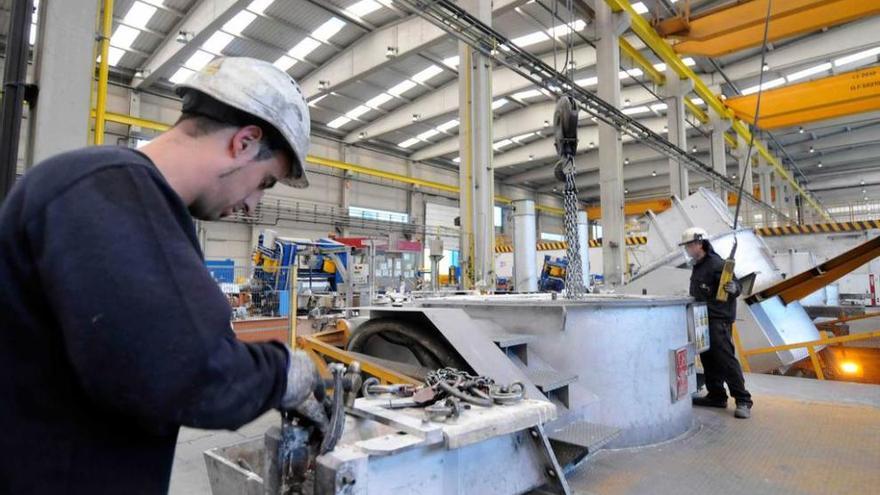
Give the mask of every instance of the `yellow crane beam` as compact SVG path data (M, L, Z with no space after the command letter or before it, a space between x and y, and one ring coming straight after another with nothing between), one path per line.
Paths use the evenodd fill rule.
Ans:
M761 45L763 41L764 27L769 0L752 0L724 6L688 20L687 31L663 33L680 41L673 48L677 53L713 57L718 57ZM789 37L822 29L880 13L880 2L868 0L773 0L770 10L770 21L768 29L768 43Z
M688 78L693 81L695 93L707 103L717 114L733 121L732 130L746 142L750 142L751 134L746 125L742 122L735 118L732 111L715 95L696 73L687 66L675 51L654 29L649 22L636 12L628 0L604 0L615 11L624 11L628 13L631 21L630 27L635 34L671 68L682 78ZM774 170L778 177L792 186L793 190L803 197L805 202L827 220L831 222L831 217L821 206L809 192L804 189L757 138L754 143L754 149L761 155Z
M759 123L760 128L770 130L871 111L880 110L880 67L876 66L815 80L764 91L762 95ZM726 103L733 111L737 117L753 124L755 120L754 112L757 95L747 95L728 99Z

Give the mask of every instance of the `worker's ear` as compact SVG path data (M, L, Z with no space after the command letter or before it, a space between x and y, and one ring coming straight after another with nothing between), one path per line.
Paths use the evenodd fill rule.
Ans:
M262 145L261 142L264 136L262 129L258 126L254 125L249 125L238 129L232 137L231 144L231 150L232 156L236 161L245 162L254 161L260 153Z

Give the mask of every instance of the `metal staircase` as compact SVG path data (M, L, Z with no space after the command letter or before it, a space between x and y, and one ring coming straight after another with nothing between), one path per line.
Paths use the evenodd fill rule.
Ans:
M525 375L545 397L558 407L569 409L570 387L578 381L578 375L563 372L555 369L535 356L530 356L529 343L534 341L538 336L526 334L503 333L490 336L491 340L522 370ZM561 466L567 471L573 468L586 457L600 449L619 435L620 429L613 427L594 423L584 420L574 420L561 425L548 425L547 436Z

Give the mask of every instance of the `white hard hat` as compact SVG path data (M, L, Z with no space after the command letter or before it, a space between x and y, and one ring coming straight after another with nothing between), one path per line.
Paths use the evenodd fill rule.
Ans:
M280 181L293 187L302 188L309 187L304 166L309 146L310 126L309 107L297 82L285 72L266 61L244 57L219 57L174 88L178 95L184 96L184 106L186 106L186 95L191 94L190 90L196 90L225 105L261 120L274 127L292 151L291 175Z
M683 245L691 242L704 240L708 240L709 236L707 231L705 229L698 227L692 227L685 230L682 234L681 239L681 243L678 245Z

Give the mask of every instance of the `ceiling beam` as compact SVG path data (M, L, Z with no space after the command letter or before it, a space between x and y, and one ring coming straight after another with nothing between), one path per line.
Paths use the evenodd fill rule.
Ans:
M322 66L301 80L300 85L306 97L310 99L322 94L331 92L381 69L394 64L395 59L417 54L449 35L445 31L419 16L411 16L398 22L394 22L368 33ZM527 0L494 0L493 12L496 16L523 3ZM388 47L396 49L396 54L393 58L387 56Z
M249 5L251 0L199 0L168 34L155 51L143 64L143 79L136 79L132 82L135 88L146 88L156 83L160 78L169 76L171 71L181 65L217 30L230 20L240 11ZM193 37L187 44L176 41L180 32L192 33Z

